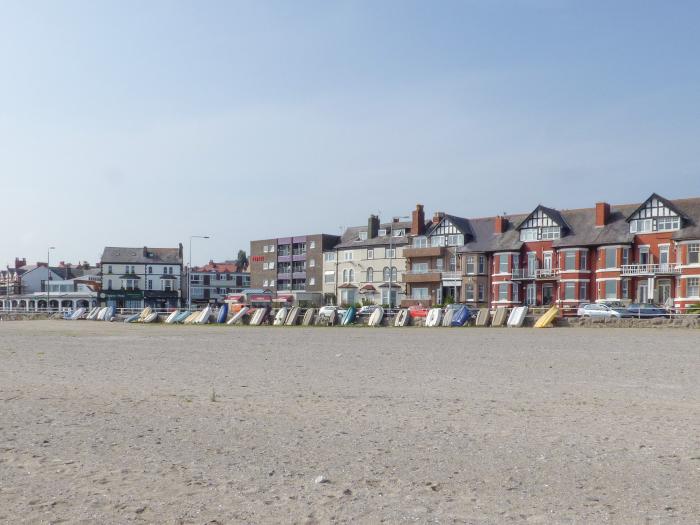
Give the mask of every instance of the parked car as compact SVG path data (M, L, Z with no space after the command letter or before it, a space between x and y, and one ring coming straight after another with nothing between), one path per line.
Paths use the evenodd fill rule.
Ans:
M581 317L598 318L605 318L609 319L622 317L622 313L604 304L591 303L582 305L578 308L577 315Z
M657 305L642 303L633 303L628 306L622 314L622 317L629 318L669 318L670 316L669 312L663 307Z

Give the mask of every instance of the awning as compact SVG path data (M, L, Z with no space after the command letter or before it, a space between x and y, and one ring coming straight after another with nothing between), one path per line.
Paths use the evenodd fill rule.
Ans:
M401 285L394 283L392 283L391 286L392 288L396 288L400 289L402 288ZM384 283L378 286L381 288L388 288L389 286L389 284L388 283Z
M348 289L349 288L357 288L357 286L349 283L346 283L339 285L338 288Z
M360 288L359 293L367 294L376 293L377 291L375 287L373 285L369 284L365 284Z

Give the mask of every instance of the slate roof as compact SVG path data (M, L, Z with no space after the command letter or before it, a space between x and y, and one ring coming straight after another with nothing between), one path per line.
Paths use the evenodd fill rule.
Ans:
M394 230L403 228L405 231L405 235L401 237L393 237L392 246L402 246L407 244L411 226L411 222L405 222L385 223L380 224L379 229L386 229L388 235L378 236L372 239L359 240L359 236L360 232L368 232L368 225L347 228L342 234L340 242L333 248L337 249L356 248L390 245L390 231L393 225Z
M554 210L542 207L542 209L554 219L566 225L566 230L561 238L553 241L553 246L559 248L581 246L595 246L617 244L632 244L635 235L630 233L627 219L640 208L640 204L627 204L625 205L612 205L606 226L601 228L595 227L595 207L590 208L567 210ZM520 250L524 242L520 241L518 228L532 213L504 216L508 220L506 231L502 234L494 234L495 216L468 220L473 236L458 251L463 252L491 252ZM655 195L685 218L681 229L671 234L674 240L700 239L700 198L668 200Z
M442 220L447 219L459 230L465 235L465 241L467 236L473 235L469 219L448 214L445 214ZM433 231L439 227L443 220L436 224L431 224L425 234L429 236Z
M101 259L101 263L160 264L182 264L182 257L180 252L180 248L162 248L140 247L105 247Z

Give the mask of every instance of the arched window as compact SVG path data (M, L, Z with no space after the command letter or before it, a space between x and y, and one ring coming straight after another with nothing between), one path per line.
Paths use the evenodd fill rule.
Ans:
M347 282L354 282L354 271L355 270L351 269L349 271L349 281Z
M383 272L383 281L388 282L390 279L390 271L388 267L384 267Z
M373 282L373 272L374 274L373 268L368 268L366 274L366 282Z
M342 279L343 277L343 283L347 283L348 281L348 269L344 269L343 272Z
M397 268L392 266L391 271L392 282L397 282Z

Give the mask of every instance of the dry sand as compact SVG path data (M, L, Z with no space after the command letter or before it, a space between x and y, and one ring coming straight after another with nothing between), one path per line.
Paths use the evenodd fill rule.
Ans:
M0 323L0 523L181 523L360 522L513 523L698 523L700 507L700 334L685 330L290 328L143 326L90 322L37 321Z

